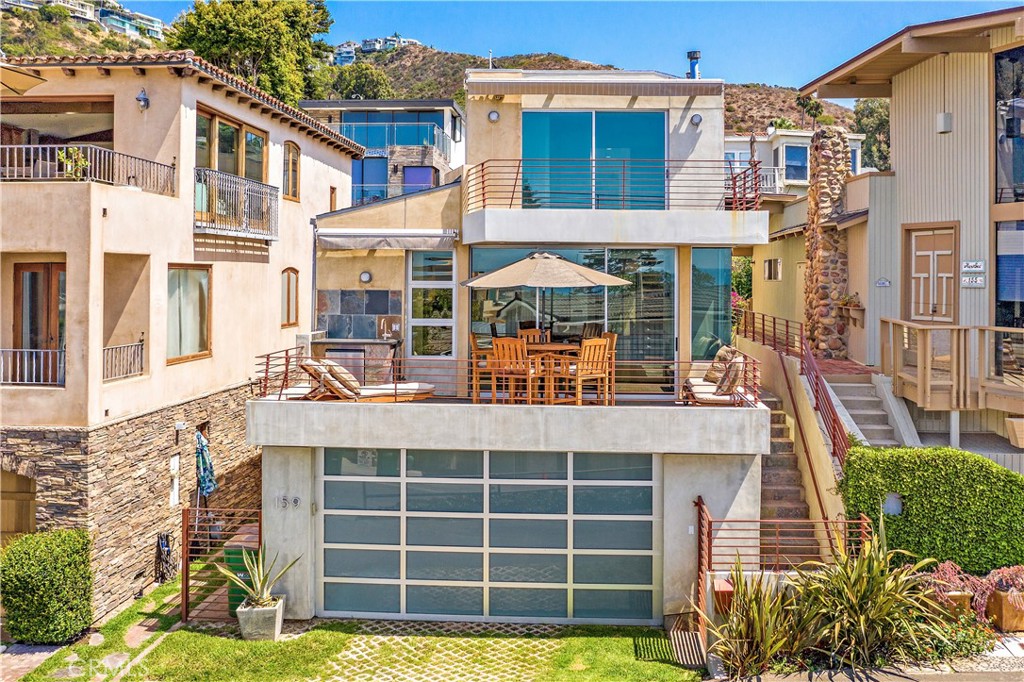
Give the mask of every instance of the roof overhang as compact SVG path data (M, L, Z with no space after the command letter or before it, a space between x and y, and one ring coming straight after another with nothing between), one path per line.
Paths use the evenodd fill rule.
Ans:
M458 235L457 229L390 229L368 228L345 228L347 229L322 230L317 233L317 247L326 250L417 249L451 249Z
M652 71L589 70L585 71L477 70L467 70L466 88L468 97L479 97L517 95L555 95L559 94L625 96L724 96L724 81L716 79L690 79Z
M936 55L946 53L987 53L991 50L988 32L999 27L1013 27L1015 37L1024 37L1024 7L1018 7L907 27L799 89L802 95L816 94L821 98L845 98L890 97L892 93L892 80L894 76Z
M825 226L834 226L838 229L845 229L867 221L869 212L869 209L863 209L839 214L821 223Z

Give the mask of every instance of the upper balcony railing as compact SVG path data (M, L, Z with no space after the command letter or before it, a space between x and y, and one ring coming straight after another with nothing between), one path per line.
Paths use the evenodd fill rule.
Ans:
M103 381L110 381L142 375L144 371L144 342L141 340L134 343L105 347L103 349Z
M334 126L340 134L369 149L381 149L393 146L431 146L436 148L447 161L451 158L452 141L449 135L434 123L341 123Z
M727 161L700 160L582 159L501 159L486 161L466 169L464 179L464 213L489 208L542 209L673 210L684 209L726 210L758 210L761 198L759 162L741 168Z
M2 145L0 149L0 178L4 181L88 181L121 186L136 187L144 191L170 196L175 194L175 167L124 154L93 145Z
M235 175L207 168L195 168L195 211L194 232L275 241L278 237L279 211L279 192L278 188Z
M784 175L785 169L781 167L771 166L761 166L759 172L759 183L762 194L780 194L784 192Z
M65 383L66 367L64 350L31 349L0 349L0 383L5 384L37 386L51 386L62 387Z

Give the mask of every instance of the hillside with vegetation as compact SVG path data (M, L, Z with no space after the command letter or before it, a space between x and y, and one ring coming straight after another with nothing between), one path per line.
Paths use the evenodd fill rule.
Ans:
M97 23L82 24L74 21L64 13L34 11L15 8L0 12L0 47L7 56L98 54L122 52L140 52L157 49L158 46L106 30Z

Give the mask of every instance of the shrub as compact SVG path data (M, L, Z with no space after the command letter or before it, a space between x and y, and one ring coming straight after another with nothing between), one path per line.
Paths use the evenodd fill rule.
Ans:
M1000 466L979 455L946 447L927 448L853 448L848 455L840 488L849 518L866 513L877 525L880 515L880 503L888 493L899 493L903 507L901 515L885 517L890 546L916 555L933 557L940 561L954 561L970 574L983 575L996 568L1024 563L1024 477Z
M56 644L68 641L89 627L92 621L92 601L91 538L85 530L55 530L20 536L6 547L0 555L0 579L2 583L2 604L5 611L5 628L14 640L37 643Z
M996 638L995 632L987 621L977 619L970 614L961 614L956 620L943 622L937 626L944 638L924 643L911 651L915 660L921 662L936 662L980 655L992 649Z
M71 17L70 10L64 6L56 5L44 5L37 10L40 17L43 21L55 24L60 24L69 21Z

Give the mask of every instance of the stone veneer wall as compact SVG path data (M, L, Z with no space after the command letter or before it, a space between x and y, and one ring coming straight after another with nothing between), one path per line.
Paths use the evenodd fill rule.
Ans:
M806 275L805 290L805 332L815 354L825 358L846 358L848 351L848 332L845 319L840 315L837 300L847 292L848 278L848 252L846 232L824 224L832 217L843 212L846 178L850 171L850 152L845 130L838 127L822 127L812 137L809 159L808 218L805 233Z
M438 149L431 145L414 146L410 145L388 147L388 172L389 196L396 196L402 193L404 182L404 174L403 170L406 166L419 167L424 167L428 166L437 169L438 183L441 184L451 169L448 163Z
M0 435L0 461L4 469L35 478L37 485L37 530L84 526L94 534L94 616L102 618L154 582L157 533L172 532L176 559L180 559L182 506L194 504L196 487L194 428L209 421L209 439L219 490L210 496L209 507L258 509L261 504L261 466L259 449L245 444L245 403L252 395L251 386L247 384L90 429L22 429L5 427ZM180 502L173 507L170 503L171 477L170 460L175 453L180 456ZM175 422L188 424L175 442Z

